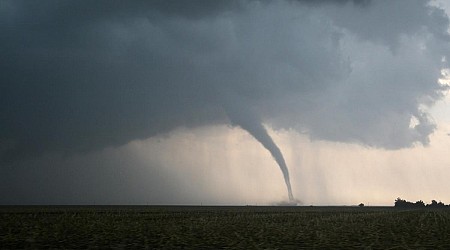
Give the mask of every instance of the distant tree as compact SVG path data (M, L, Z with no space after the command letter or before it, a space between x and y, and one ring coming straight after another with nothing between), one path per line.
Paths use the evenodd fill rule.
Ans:
M438 203L436 200L432 200L430 205L429 203L427 206L427 207L434 208L442 208L446 207L446 205L440 201Z
M404 200L400 198L397 198L395 201L395 207L402 208L421 208L425 207L424 201L420 200L414 203Z
M425 203L421 200L420 200L418 201L417 201L414 203L415 207L422 208L420 207L425 207Z
M408 207L408 203L407 201L402 199L399 196L395 201L394 206L400 208L404 208Z
M357 206L362 207L364 207L364 205L365 204L361 203Z
M450 205L446 205L440 201L438 203L436 200L432 200L431 203L432 204L426 204L421 200L417 201L414 203L404 200L400 198L397 198L395 201L394 206L398 208L425 208L423 207L432 208L441 208L450 207Z

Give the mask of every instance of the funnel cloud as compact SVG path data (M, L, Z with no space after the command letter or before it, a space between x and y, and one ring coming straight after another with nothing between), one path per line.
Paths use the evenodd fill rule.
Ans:
M236 125L240 127L248 132L268 150L276 162L279 166L282 172L285 183L287 188L288 196L290 202L294 202L294 198L293 194L290 180L289 171L282 153L279 148L275 143L268 133L266 129L263 125L260 119L256 117L254 112L250 112L247 107L243 106L236 106L236 103L242 103L242 101L238 101L238 98L235 97L226 101L224 106L229 117L232 125Z

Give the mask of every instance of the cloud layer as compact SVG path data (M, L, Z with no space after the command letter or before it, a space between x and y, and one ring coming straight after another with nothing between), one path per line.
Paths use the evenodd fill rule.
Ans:
M328 1L188 1L112 2L66 1L2 1L0 7L0 53L0 156L3 163L51 152L86 152L108 146L122 145L134 139L142 139L168 132L175 128L217 124L231 124L230 111L238 117L253 117L276 129L291 129L321 140L352 142L391 149L408 147L416 143L427 144L435 126L425 108L441 98L443 88L437 80L449 54L448 18L442 10L418 0L414 1Z

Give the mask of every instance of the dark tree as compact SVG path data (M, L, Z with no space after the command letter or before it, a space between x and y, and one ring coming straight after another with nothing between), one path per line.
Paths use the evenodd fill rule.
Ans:
M446 207L445 204L440 201L438 203L436 200L432 200L430 205L429 203L427 206L427 207L434 208L442 208Z
M417 201L414 203L404 200L400 198L396 198L394 206L397 208L425 208L423 207L432 208L442 208L449 207L450 205L446 205L440 201L438 203L436 200L432 200L431 203L431 204L424 205L426 204L421 200Z
M394 206L400 208L405 208L409 206L407 205L411 202L406 202L408 201L401 199L399 196L395 201Z
M418 208L425 207L425 204L422 200L418 200L420 201L417 201L414 203L415 207L420 207Z

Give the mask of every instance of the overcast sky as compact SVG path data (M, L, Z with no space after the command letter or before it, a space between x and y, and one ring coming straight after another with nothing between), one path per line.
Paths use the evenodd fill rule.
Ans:
M400 0L307 1L299 0L174 1L38 1L0 0L0 204L272 204L288 200L285 184L291 185L295 199L304 204L356 204L361 202L380 205L392 205L395 198L450 201L450 194L445 184L450 178L450 101L447 96L450 74L448 63L450 59L449 5L446 1Z

